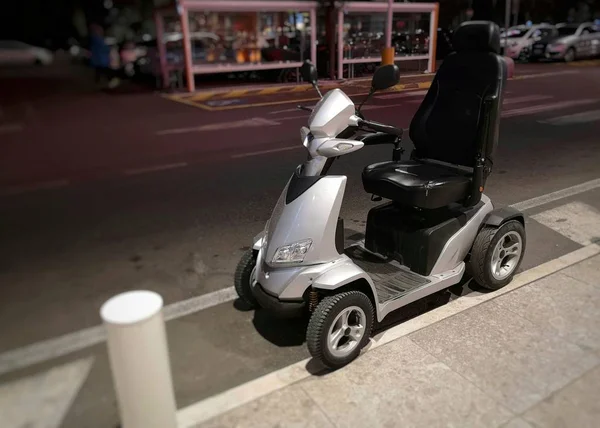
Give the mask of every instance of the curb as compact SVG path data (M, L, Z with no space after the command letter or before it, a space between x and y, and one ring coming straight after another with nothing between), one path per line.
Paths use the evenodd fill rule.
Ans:
M278 370L178 410L177 414L178 428L192 428L235 409L272 393L319 374L325 374L329 372L309 358ZM457 299L417 317L389 329L372 338L371 342L363 352L369 352L377 348L486 302L496 298L600 254L600 244L591 244L577 250L518 274L509 285L497 291L471 297L467 296Z
M261 87L248 87L236 89L207 91L198 92L190 94L186 93L176 94L163 94L164 97L175 101L202 102L209 101L215 99L228 99L267 95L284 94L301 93L313 90L312 85L303 83L295 84ZM434 74L423 76L431 79L421 82L415 82L403 84L399 84L388 90L391 91L400 91L404 90L428 88L430 85ZM362 89L362 85L355 85L347 81L341 81L337 82L325 82L321 88L323 92L333 89L347 86Z

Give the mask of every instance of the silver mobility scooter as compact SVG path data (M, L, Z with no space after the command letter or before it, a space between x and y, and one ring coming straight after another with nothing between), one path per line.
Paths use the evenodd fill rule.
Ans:
M506 68L499 51L499 28L491 22L472 21L462 25L454 35L454 52L444 60L410 126L410 136L415 147L409 160L401 160L402 129L366 120L347 95L339 89L330 90L315 106L301 135L309 160L299 166L287 184L265 228L239 263L235 277L235 286L240 298L248 304L281 314L311 313L306 338L310 354L330 368L341 367L356 358L369 339L375 319L380 322L390 313L410 303L459 283L467 270L477 285L494 290L509 283L519 266L525 250L524 218L520 212L509 208L494 208L489 198L483 194L484 184L491 171L497 142ZM383 198L389 201L369 210L364 240L344 249L344 222L339 216L347 180L345 176L326 175L333 160L371 145L388 144L393 146L393 160L366 166L362 176L364 188L377 201ZM400 76L395 64L379 67L373 78L371 92L396 85ZM316 71L309 62L302 67L302 76L316 86Z

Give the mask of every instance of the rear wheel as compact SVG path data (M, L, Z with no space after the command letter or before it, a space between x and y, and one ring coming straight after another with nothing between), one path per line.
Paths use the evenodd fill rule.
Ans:
M307 344L309 351L314 358L321 361L325 366L334 369L344 366L355 359L369 340L373 326L374 314L374 309L370 299L365 294L358 291L349 291L324 298L318 305L310 319L307 331Z
M486 226L481 229L476 238L472 248L468 268L470 274L478 285L491 290L498 290L510 282L522 262L526 244L525 229L519 221L513 220L505 223L499 227Z
M252 292L252 282L256 267L256 256L254 250L248 250L243 255L238 264L235 272L234 281L235 289L238 296L242 301L253 308L259 306Z

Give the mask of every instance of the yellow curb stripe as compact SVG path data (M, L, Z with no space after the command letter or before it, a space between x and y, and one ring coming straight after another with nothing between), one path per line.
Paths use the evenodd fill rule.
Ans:
M235 98L240 97L246 94L252 90L250 89L240 89L238 90L233 90L229 92L225 93L220 96L220 98L224 99L231 98Z
M293 87L290 92L304 92L310 90L308 89L312 89L312 86L306 85L302 85Z
M192 96L186 97L188 99L194 101L204 101L213 97L218 94L215 92L202 92L194 94Z
M258 92L256 95L267 95L276 93L281 91L287 88L288 87L267 87L269 88L265 88L259 91Z

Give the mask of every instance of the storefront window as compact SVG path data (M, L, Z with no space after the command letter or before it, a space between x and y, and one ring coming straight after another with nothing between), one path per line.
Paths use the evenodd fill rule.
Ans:
M395 49L395 56L401 56L427 55L429 51L429 45L430 13L394 13L392 20L392 45Z
M366 14L358 13L347 13L344 18L344 59L369 58L373 58L380 57L385 44L386 13L380 13Z
M197 65L212 64L254 64L274 62L298 62L310 57L309 13L267 12L242 12L238 13L222 12L195 12L190 11L189 16L193 63Z

